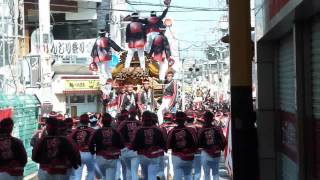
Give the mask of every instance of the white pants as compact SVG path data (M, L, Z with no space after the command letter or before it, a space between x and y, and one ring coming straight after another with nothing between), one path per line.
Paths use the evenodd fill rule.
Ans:
M165 58L162 62L159 62L159 79L161 80L165 80L166 70L167 72L168 66L168 62Z
M7 173L3 172L1 172L0 175L0 180L23 180L23 177L21 176L12 176Z
M148 54L150 52L152 44L154 39L159 33L160 32L151 32L147 34L147 41L145 46L145 50Z
M76 180L80 180L82 179L84 166L86 166L87 172L86 180L94 180L95 166L95 160L93 155L89 152L80 152L81 158L81 165L78 169L74 169L74 171L72 177L69 179Z
M112 87L111 84L104 84L100 83L100 87L102 92L104 93L102 94L109 95L110 95Z
M116 179L116 175L117 165L118 159L106 159L103 157L98 155L96 159L98 165L103 177L100 179L107 180L114 180Z
M112 78L112 70L110 66L110 63L111 59L110 61L100 62L97 63L99 70L99 76L101 80L102 78L105 79L104 83L105 83L107 79Z
M145 62L144 49L142 48L129 48L125 63L125 68L129 68L134 54L137 50L138 54L138 55L140 63L140 67L144 70L145 70Z
M172 154L170 149L166 154L165 152L164 159L164 173L165 179L168 179L166 180L170 179L169 176L174 177L172 162Z
M110 61L105 61L107 62L99 62L97 63L99 70L99 78L101 89L101 91L105 94L109 95L109 94L111 90L111 85L106 85L107 80L110 78L112 78L112 68L111 70L109 63L110 65Z
M163 114L167 111L168 111L170 107L169 106L172 101L171 99L167 98L162 98L162 102L160 107L159 108L157 113L159 124L162 124L163 122Z
M107 111L114 119L116 117L117 113L117 107L110 107L112 108L109 107L108 106Z

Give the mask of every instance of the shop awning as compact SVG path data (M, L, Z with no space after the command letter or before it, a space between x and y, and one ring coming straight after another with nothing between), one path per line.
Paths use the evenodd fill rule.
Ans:
M63 94L101 94L103 93L99 90L65 90L64 89Z

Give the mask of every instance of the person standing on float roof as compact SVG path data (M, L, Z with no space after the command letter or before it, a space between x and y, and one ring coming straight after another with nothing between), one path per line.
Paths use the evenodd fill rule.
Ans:
M145 61L144 48L146 41L146 33L145 26L139 19L139 15L137 12L133 12L131 16L131 22L127 25L126 30L126 41L128 44L128 52L125 63L125 68L129 68L133 57L135 52L139 53L138 54L139 59L140 63L140 67L144 70L145 70Z

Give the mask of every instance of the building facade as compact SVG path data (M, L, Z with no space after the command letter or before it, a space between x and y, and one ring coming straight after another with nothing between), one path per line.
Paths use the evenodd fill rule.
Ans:
M75 75L59 74L54 77L52 85L54 87L53 92L56 98L53 98L54 110L60 112L65 113L73 117L77 117L84 113L89 112L100 112L102 105L100 98L101 94L99 77L91 75Z
M43 76L43 72L39 71L45 62L40 57L41 47L39 42L41 34L39 32L39 8L42 8L36 0L25 0L24 5L26 17L26 43L30 48L28 49L30 53L26 56L24 66L26 69L31 68L28 72L24 73L25 79L30 79L26 84L26 92L37 94L40 100L44 99L42 103L51 103L53 111L70 114L72 117L78 116L85 112L96 112L101 110L100 94L101 95L99 80L97 75L88 70L88 66L91 61L90 53L96 38L99 29L103 29L110 30L109 23L109 19L111 11L110 0L76 0L72 1L60 0L50 0L50 19L51 31L49 38L48 48L51 84L48 93L43 93L42 89L41 76Z
M22 88L19 77L20 67L16 66L19 58L20 60L25 53L23 46L24 42L24 19L23 0L3 0L0 4L0 91L1 91L7 94L21 93Z
M256 32L256 41L257 81L257 119L259 143L260 173L260 179L275 179L292 180L303 179L307 180L316 179L320 179L320 146L319 116L320 108L319 99L320 95L319 86L320 81L318 70L320 59L319 53L320 45L319 41L320 37L320 21L319 17L320 7L320 1L316 0L256 0L255 4Z

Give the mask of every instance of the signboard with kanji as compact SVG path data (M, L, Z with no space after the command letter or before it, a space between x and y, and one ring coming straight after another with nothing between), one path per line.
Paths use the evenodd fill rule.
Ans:
M68 59L73 57L78 58L90 58L91 51L96 39L81 39L77 40L54 40L52 45L50 49L51 54L55 57L53 58L61 58Z
M99 80L65 80L65 90L99 90L100 88Z

